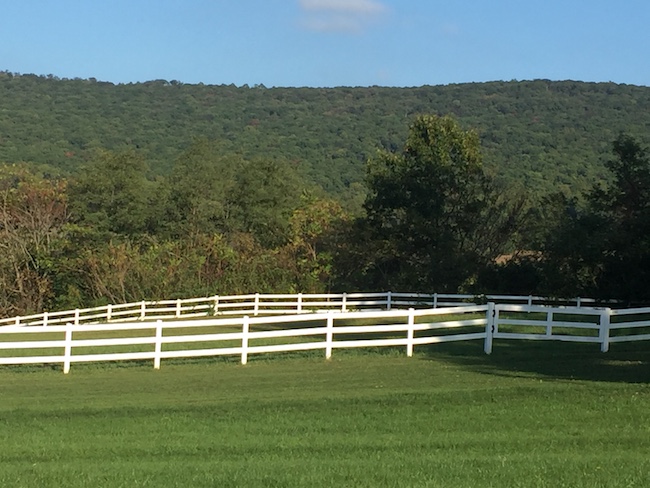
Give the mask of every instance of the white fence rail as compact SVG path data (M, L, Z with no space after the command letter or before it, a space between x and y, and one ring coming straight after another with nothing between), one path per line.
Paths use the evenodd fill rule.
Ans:
M30 327L11 325L0 328L0 365L62 363L64 373L68 373L72 363L133 360L152 360L155 368L159 368L163 359L215 356L238 356L242 364L247 364L249 355L295 351L323 350L326 358L330 358L334 349L395 346L404 347L409 357L417 346L452 341L483 340L485 353L491 353L493 340L552 340L597 343L605 353L611 343L650 340L650 308L623 310L574 307L552 307L489 303L484 305L398 310L311 313L301 315L215 318L205 319L97 324L35 325Z
M396 293L389 291L374 293L308 294L255 294L231 296L218 296L184 299L138 302L64 311L51 312L0 319L0 327L9 325L22 326L46 326L72 323L76 325L85 324L187 319L204 317L277 315L281 314L288 315L336 310L342 312L348 311L434 308L464 306L487 302L510 303L527 305L542 304L570 305L578 306L595 304L593 299L578 298L563 300L552 300L548 298L533 296L449 294Z

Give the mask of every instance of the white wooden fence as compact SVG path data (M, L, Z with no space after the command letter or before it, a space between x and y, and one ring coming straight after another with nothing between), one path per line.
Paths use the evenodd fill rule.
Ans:
M606 352L611 343L650 340L650 308L621 310L612 310L608 308L552 307L534 305L490 304L421 309L341 312L331 310L324 313L296 314L285 316L238 317L163 321L139 321L127 323L46 325L23 326L14 324L0 328L0 365L62 363L64 373L68 373L72 363L130 360L152 360L155 368L159 368L163 359L215 356L237 356L244 365L251 354L277 353L293 351L323 350L325 358L331 358L334 349L395 346L404 347L408 356L412 355L415 347L442 342L474 340L483 341L484 351L489 354L494 340L557 340L600 344L601 351Z
M20 316L0 319L0 327L10 325L44 326L70 323L77 324L94 324L98 323L190 319L199 317L281 315L296 314L334 310L344 312L349 311L405 309L412 307L417 309L462 306L488 302L524 304L528 305L541 304L572 305L592 305L596 302L592 299L579 298L560 300L534 296L447 294L397 293L389 291L374 293L308 294L255 294L231 296L218 296L184 299L138 302L64 311L48 312L25 316Z

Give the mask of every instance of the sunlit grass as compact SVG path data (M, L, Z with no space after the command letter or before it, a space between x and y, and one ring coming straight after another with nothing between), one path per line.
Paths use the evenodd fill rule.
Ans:
M27 366L0 368L0 487L153 486L431 486L612 487L647 486L650 479L650 353L647 348L618 345L605 355L594 345L502 341L491 356L483 355L481 341L420 348L415 357L407 359L402 348L336 351L331 362L311 353L253 357L247 367L223 359L170 360L157 372L147 363L132 362L115 365L79 364L66 377L58 368Z

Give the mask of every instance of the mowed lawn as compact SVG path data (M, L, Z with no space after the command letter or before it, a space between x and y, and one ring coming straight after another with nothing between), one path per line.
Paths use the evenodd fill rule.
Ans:
M104 365L75 365L69 375L63 375L58 367L0 367L0 487L263 487L311 486L394 487L650 487L650 344L617 345L607 354L600 353L597 346L499 341L490 357L483 354L480 342L419 348L411 359L402 350L336 351L330 362L318 354L252 357L246 367L225 359L164 362L158 372L148 362Z

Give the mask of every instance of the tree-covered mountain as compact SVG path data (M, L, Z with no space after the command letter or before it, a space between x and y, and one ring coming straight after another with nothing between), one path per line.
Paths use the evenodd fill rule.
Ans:
M169 174L178 156L198 137L216 141L224 154L235 153L246 159L283 160L331 194L346 201L362 190L358 183L364 180L364 163L380 149L400 150L409 125L417 114L453 114L463 127L478 131L487 169L509 184L521 183L531 193L540 195L559 190L575 196L607 174L603 166L610 154L611 143L621 131L648 142L650 129L650 87L600 83L537 81L477 83L413 88L280 88L192 85L161 80L142 83L116 85L91 79L61 79L51 76L20 75L0 71L0 162L25 162L49 165L71 174L101 149L117 151L129 148L138 151L155 174Z

